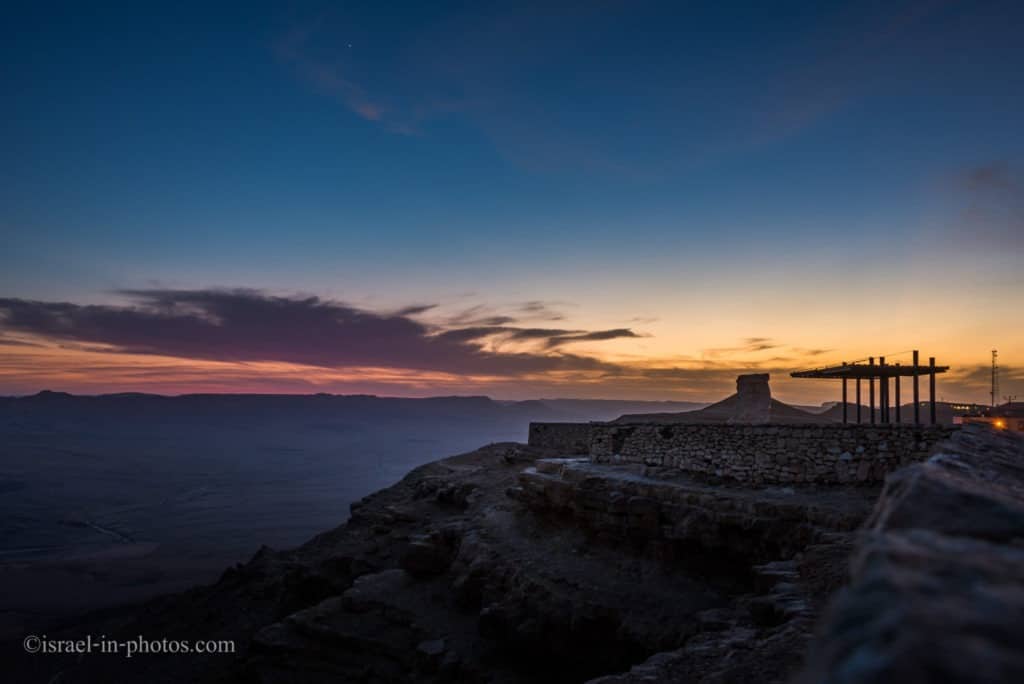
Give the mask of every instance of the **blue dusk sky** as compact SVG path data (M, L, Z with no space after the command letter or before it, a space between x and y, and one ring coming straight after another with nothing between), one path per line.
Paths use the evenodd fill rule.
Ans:
M1024 336L1020 316L1024 231L1024 2L896 2L266 3L7 3L0 28L3 99L0 151L0 394L38 391L361 391L405 395L483 393L498 397L560 396L714 399L744 370L769 371L784 399L815 401L833 399L834 387L785 381L793 368L918 348L955 367L941 389L957 400L984 400L989 349L1000 348L1006 393L1024 393Z

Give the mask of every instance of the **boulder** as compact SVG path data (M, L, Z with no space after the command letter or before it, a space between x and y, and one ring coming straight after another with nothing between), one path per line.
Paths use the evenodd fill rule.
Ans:
M910 466L890 476L852 559L850 587L839 594L810 650L809 664L799 682L910 684L941 681L954 683L1024 681L1024 546L1024 437L969 426L942 444L928 461Z

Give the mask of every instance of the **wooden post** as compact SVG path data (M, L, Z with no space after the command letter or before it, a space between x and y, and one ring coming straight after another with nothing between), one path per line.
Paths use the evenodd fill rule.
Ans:
M884 424L889 423L888 396L888 377L886 374L886 369L885 356L879 357L879 398L880 422Z
M855 392L856 398L856 421L859 425L862 421L862 417L861 416L862 412L861 403L862 402L861 395L861 378L857 376L856 381L856 388Z
M935 357L929 357L929 380L930 402L930 421L932 425L936 424L936 404L935 400L936 386Z
M870 424L875 424L876 420L875 411L875 381L873 373L874 373L874 357L869 357L869 366L872 373L869 377L869 420Z
M899 363L895 364L896 372L894 379L895 387L895 423L901 423L901 377L900 373L901 369Z
M842 421L845 425L848 422L847 417L847 378L844 376L842 379ZM845 366L845 361L843 365Z
M890 423L890 419L889 410L891 406L889 398L889 367L884 364L882 365L886 367L882 371L882 395L883 399L886 403L885 414L882 418L883 423Z
M918 350L913 350L913 392L914 414L914 421L915 425L920 425L920 407L919 384L919 354Z

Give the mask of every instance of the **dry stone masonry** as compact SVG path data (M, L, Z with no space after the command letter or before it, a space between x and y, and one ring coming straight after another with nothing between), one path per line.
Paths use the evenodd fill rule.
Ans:
M954 429L942 426L798 425L595 425L591 426L591 458L598 463L641 463L651 466L667 466L691 473L721 477L752 484L879 482L889 473L905 465L925 459L934 445L949 435Z
M532 422L529 427L528 443L533 446L555 450L564 455L583 455L590 453L591 433L591 423L558 423Z
M820 425L648 424L569 423L533 423L530 430L530 445L555 450L565 455L587 454L597 463L631 463L674 468L688 473L729 479L750 484L769 484L882 482L887 474L907 464L924 460L935 444L949 436L956 428L941 426L827 424Z

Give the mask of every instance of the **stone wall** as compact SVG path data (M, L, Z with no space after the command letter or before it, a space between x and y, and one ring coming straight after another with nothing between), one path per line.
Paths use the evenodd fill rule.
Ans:
M905 465L925 459L935 444L950 435L955 428L944 426L874 425L667 425L647 424L617 425L597 423L590 425L590 455L594 461L608 463L640 463L650 466L666 466L697 474L727 478L752 484L879 482L889 473Z
M531 422L529 428L528 442L530 446L555 450L564 455L578 455L590 453L591 433L591 423L577 423Z

